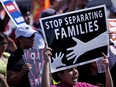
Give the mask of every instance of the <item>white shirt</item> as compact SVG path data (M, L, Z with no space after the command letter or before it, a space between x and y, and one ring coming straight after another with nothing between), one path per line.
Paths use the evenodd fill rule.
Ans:
M38 32L36 34L35 32L34 40L33 49L43 49L45 46L45 42L42 35Z

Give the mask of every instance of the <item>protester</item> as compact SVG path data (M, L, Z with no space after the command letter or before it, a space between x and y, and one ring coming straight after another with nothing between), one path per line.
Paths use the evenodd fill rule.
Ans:
M114 24L110 26L112 27L111 28L109 27L110 28L109 31L109 38L110 42L109 51L109 55L110 69L111 73L114 85L114 87L116 87L116 73L115 75L116 71L116 36L115 23L116 13L116 9L113 4L110 9L110 12L108 16L109 20L110 19L115 21L111 23ZM113 27L112 28L113 25L115 26Z
M38 33L35 33L35 37L34 40L35 42L33 46L33 49L44 49L45 45L44 36L40 25L39 23L39 27L37 29ZM49 8L44 10L41 12L40 18L42 18L55 15L56 13L57 12L53 9Z
M78 70L80 74L79 75L79 81L84 82L85 82L95 85L99 85L101 87L105 87L105 73L98 73L98 71L97 67L96 62L91 62L93 63L86 64L78 67Z
M30 25L31 23L30 24L31 18L30 17L31 15L29 10L30 9L25 6L19 6L20 11L24 19L26 24ZM15 30L16 28L17 27L13 28L11 33L10 33L9 37L14 40L15 44L16 43L16 39Z
M114 85L114 87L116 86L116 73L115 75L116 71L116 44L112 42L111 38L112 39L115 39L111 37L110 38L110 43L111 43L109 47L109 55L110 53L108 60L109 58L110 65L110 69L113 81ZM115 35L114 33L113 35Z
M56 73L55 72L56 79L60 81L60 83L56 85L52 85L50 86L50 75L49 77L50 71L50 66L49 59L52 54L51 53L51 49L46 47L45 50L44 55L45 53L45 61L43 71L42 83L42 87L77 87L77 86L80 87L84 86L85 87L97 87L99 86L95 86L84 82L78 82L79 73L78 72L77 68L73 67L75 68L72 68L60 71ZM105 54L103 53L102 53L104 57L103 62L105 64L106 74L105 72L106 78L106 83L105 87L113 87L113 85L112 78L110 74L109 65L108 67L109 62Z
M35 30L37 30L37 33L35 33L34 38L33 50L34 49L43 49L45 45L43 36L42 32L40 28L36 28L35 26L30 26ZM31 16L29 8L28 8L21 6L19 7L22 14L24 18L26 23L30 25L32 24L31 21L32 23Z
M8 87L8 85L6 81L6 70L8 58L4 53L6 50L8 43L8 39L5 34L4 34L0 32L0 87Z
M34 41L34 34L37 32L34 30L28 25L24 26L24 25L22 26L18 26L16 30L15 29L16 38L18 45L17 45L18 47L16 51L12 53L10 57L9 58L7 68L7 81L9 85L9 86L14 87L30 87L28 76L28 73L31 68L31 64L27 63L26 62L23 57L24 57L24 53L23 51L24 49L28 49L32 48Z
M19 6L19 8L24 19L26 23L27 24L31 25L31 17L30 8L26 6Z

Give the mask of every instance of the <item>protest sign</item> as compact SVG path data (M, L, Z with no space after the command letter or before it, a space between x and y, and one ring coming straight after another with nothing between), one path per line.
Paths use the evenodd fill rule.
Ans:
M32 49L30 50L24 50L24 58L25 62L30 63L32 65L32 69L29 71L28 75L31 87L41 87L42 74L43 66L43 50L40 50Z
M26 24L22 15L17 5L15 0L1 0L1 2L5 10L14 23L16 26L23 24L25 25Z
M71 12L57 15L52 16L48 17L42 18L40 20L41 27L43 31L46 42L47 40L48 46L52 48L52 55L53 53L51 60L51 72L54 72L80 65L85 64L89 62L92 62L98 59L98 58L102 58L102 56L101 52L104 52L108 57L109 51L108 53L109 45L108 47L109 41L108 37L109 39L107 24L106 6L104 5L100 5L102 6L98 6L81 10Z

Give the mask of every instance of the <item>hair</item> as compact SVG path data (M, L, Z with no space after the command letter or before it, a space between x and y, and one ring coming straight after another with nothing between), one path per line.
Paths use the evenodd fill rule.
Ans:
M57 83L61 81L62 80L58 77L58 73L59 73L63 74L65 70L61 70L63 71L57 71L59 72L52 73L52 77L55 82Z
M6 39L8 42L8 39L6 35L4 33L0 32L0 42L4 39Z
M19 8L21 12L22 15L26 15L28 11L29 12L30 12L30 8L25 6L19 6Z
M20 43L18 39L22 37L21 35L20 37L16 38L16 44L18 48L20 47Z

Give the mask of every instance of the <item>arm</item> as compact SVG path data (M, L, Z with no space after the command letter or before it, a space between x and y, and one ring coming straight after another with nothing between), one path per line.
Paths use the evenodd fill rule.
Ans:
M7 49L8 49L13 52L17 49L17 47L14 41L10 38L8 38L8 45Z
M31 65L28 63L27 63L24 65L23 66L20 72L16 72L8 70L7 73L7 81L9 85L9 86L13 86L18 84L24 75L31 69Z
M106 70L105 74L106 78L106 82L105 87L114 87L113 82L110 71L109 67L109 63L108 59L104 53L102 53L104 57L104 60L103 61L105 65Z
M49 56L50 58L51 52L50 50L52 49L46 49L46 46L44 50L44 56L45 54L44 58L44 62L45 60L44 64L42 78L42 87L50 87L50 74L49 76L50 72L50 68L49 59L48 60Z

